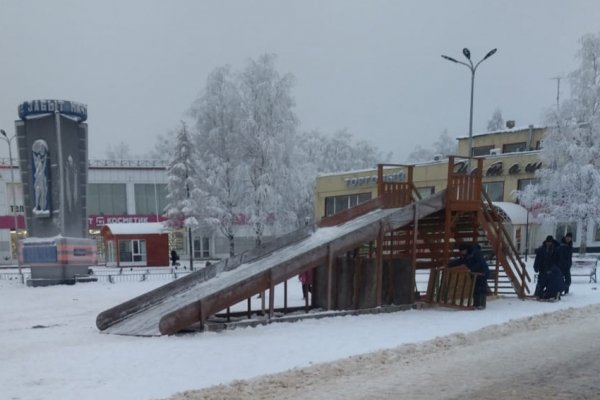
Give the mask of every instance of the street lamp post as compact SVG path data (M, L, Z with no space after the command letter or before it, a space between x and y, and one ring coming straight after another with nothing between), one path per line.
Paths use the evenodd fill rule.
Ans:
M471 70L471 81L470 104L469 131L469 141L468 156L469 174L471 162L470 158L473 156L472 151L472 143L473 121L473 107L474 91L475 73L477 68L482 62L496 53L497 49L495 48L491 50L478 62L474 65L471 59L471 54L468 48L463 48L463 55L468 59L468 63L460 61L446 55L442 55L441 57L452 62L464 65Z
M9 138L6 132L2 129L0 129L0 133L2 134L1 138L7 142L9 150L9 158L11 178L12 194L13 199L13 203L16 203L16 196L14 174L13 168L12 147L12 141L16 136L16 134ZM19 259L18 248L19 232L18 225L17 206L16 204L12 204L15 229L16 247L17 253L16 257L18 266L19 275L23 281L20 258Z

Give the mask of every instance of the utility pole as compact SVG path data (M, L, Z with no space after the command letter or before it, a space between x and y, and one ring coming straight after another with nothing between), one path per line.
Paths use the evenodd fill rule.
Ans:
M556 107L557 115L559 114L560 108L560 82L562 78L563 77L557 76L552 78L550 78L557 81L557 88L556 103Z

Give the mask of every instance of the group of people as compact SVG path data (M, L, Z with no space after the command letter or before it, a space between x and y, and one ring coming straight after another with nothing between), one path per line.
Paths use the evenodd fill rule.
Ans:
M536 255L534 263L534 271L538 274L537 283L534 295L541 300L560 300L561 296L569 293L569 289L571 282L571 272L573 248L572 233L568 233L562 238L560 243L556 240L551 235L547 236L542 245L536 251Z
M569 293L571 282L571 272L573 248L572 234L568 233L562 238L560 243L554 239L552 235L547 236L542 245L537 249L534 264L534 271L538 274L537 283L534 295L541 300L560 300L561 296ZM463 242L458 245L460 256L449 263L448 267L464 265L472 272L477 274L476 277L473 298L473 304L476 309L485 309L488 289L487 281L490 274L489 267L482 254L480 246L476 243L472 244Z

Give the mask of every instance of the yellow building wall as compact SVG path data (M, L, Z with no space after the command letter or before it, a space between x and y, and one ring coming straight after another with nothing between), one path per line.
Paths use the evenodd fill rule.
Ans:
M483 163L483 183L503 182L503 192L502 201L515 202L514 193L518 188L518 180L530 179L534 178L535 171L541 164L538 151L512 153L485 157ZM330 197L363 193L371 193L371 198L375 198L377 194L377 185L376 181L377 169L372 170L351 172L319 176L316 181L315 198L315 221L319 221L325 214L325 199ZM448 159L444 159L437 162L414 165L413 180L416 188L434 187L434 194L447 188ZM384 176L398 173L402 168L390 168L384 170ZM502 168L497 168L500 162Z
M538 128L534 127L532 128L518 129L485 134L473 135L473 148L491 146L502 150L505 144L518 143L527 143L529 148L524 150L534 150L539 149L539 144L541 141L545 132L545 128ZM466 137L458 139L458 154L464 156L468 154L469 139Z

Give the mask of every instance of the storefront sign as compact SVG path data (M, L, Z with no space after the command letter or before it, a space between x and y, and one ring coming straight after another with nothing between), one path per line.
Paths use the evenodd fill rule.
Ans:
M542 164L541 162L529 162L523 167L518 163L513 163L508 170L508 174L513 175L524 173L533 173L537 170L541 168ZM504 174L503 162L499 161L488 166L485 172L485 176L500 176ZM466 173L467 169L468 163L464 161L459 162L455 163L454 170L455 173ZM473 174L478 170L476 168L470 172Z
M370 176L365 176L349 178L345 178L344 180L347 187L354 187L375 184L377 183L377 175ZM400 171L393 174L383 175L384 182L401 182L405 180L405 171Z
M57 111L62 114L68 115L74 117L81 122L85 121L87 118L87 105L73 101L59 100L38 100L26 101L19 105L18 110L19 118L23 120L27 119L27 117L43 114L53 113Z
M486 176L498 176L502 175L503 171L503 163L501 162L495 162L489 166L486 172Z
M509 168L508 173L511 175L515 175L523 173L535 173L535 171L541 168L542 164L542 162L532 162L525 164L524 169L520 164L516 163L514 164Z
M454 164L454 173L461 174L466 174L468 169L468 162L464 161L459 161ZM477 169L476 167L471 170L470 174L475 176L478 172L478 167Z
M122 223L140 223L159 222L165 220L165 218L161 216L157 217L156 215L90 215L88 218L88 229L99 229L103 226L107 224Z

